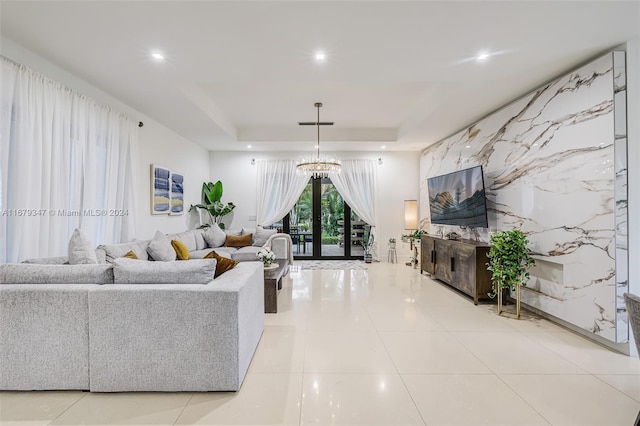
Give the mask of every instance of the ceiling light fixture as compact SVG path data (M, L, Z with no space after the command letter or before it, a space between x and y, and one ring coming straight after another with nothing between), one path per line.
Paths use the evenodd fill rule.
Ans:
M326 54L323 52L316 52L314 56L316 61L321 62L325 61L326 57Z
M151 56L155 59L159 61L164 60L165 58L163 54L159 52L152 52Z
M486 52L481 52L476 58L477 61L480 62L486 61L490 56L490 54Z
M320 108L322 107L322 103L318 102L313 105L317 108L317 122L299 122L298 125L315 125L317 129L317 155L315 159L311 158L299 160L296 168L298 173L305 174L311 173L314 178L323 178L332 173L341 173L341 162L333 157L329 158L320 157L320 125L333 125L333 122L320 122Z

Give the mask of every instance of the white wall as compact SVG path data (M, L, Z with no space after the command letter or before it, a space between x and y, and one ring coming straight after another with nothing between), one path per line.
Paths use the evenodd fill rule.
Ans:
M417 152L337 152L332 154L341 159L375 159L382 158L382 164L378 166L378 252L380 260L387 261L387 242L390 237L395 237L398 241L397 252L400 261L407 261L410 256L409 245L400 243L399 238L404 232L404 199L418 199L419 189L419 156ZM252 159L296 159L306 154L301 152L210 152L211 181L221 180L224 188L223 202L233 202L236 206L233 219L230 226L234 228L255 227L257 167L250 164Z
M139 129L139 142L136 175L136 207L134 212L136 227L136 239L149 239L159 229L165 232L177 232L187 229L190 215L174 216L150 214L150 163L159 164L184 174L185 180L185 207L199 202L202 182L209 180L209 152L202 147L186 139L87 82L3 37L0 41L0 53L11 60L24 65L83 94L128 116L134 120L144 122L144 126Z

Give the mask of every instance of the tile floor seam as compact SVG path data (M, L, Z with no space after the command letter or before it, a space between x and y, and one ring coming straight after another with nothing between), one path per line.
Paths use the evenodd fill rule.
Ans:
M640 397L638 398L632 396L612 385L601 378L597 375L596 374L592 374L593 377L602 382L616 391L620 393L637 402L640 404Z
M69 410L83 399L87 397L90 393L90 391L81 391L83 395L79 398L57 416L48 423L48 425L51 425L59 418Z
M400 373L399 377L412 402L422 421L425 426L429 425L428 424L417 404L415 400L414 396L409 389L404 379Z
M180 418L185 411L187 407L193 398L195 394L191 394L189 398L180 412L177 416L173 423L173 426L177 425Z
M526 400L524 396L523 396L507 383L504 381L500 375L496 375L497 379L499 380L508 388L519 398L528 406L541 417L544 421L553 426L553 423L545 416L540 412Z

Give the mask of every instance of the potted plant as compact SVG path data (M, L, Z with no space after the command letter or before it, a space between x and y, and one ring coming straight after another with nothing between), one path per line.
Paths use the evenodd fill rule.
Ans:
M388 242L389 244L389 248L391 249L395 249L396 247L396 239L392 237L393 238L389 238Z
M220 226L221 230L225 228L222 218L233 211L235 206L231 201L225 204L221 202L221 200L223 193L223 186L220 180L215 183L204 182L202 187L201 198L201 204L191 205L189 212L190 211L195 208L201 209L207 211L212 221ZM206 227L211 226L208 224L202 224L201 227Z
M502 299L503 291L516 289L516 313L518 320L520 315L520 294L521 286L525 286L530 276L529 272L529 268L535 264L535 260L529 256L530 251L527 246L529 242L526 234L519 230L512 230L508 231L499 231L492 234L490 240L490 247L488 255L489 261L486 268L492 273L492 292L488 295L493 298L497 295L498 299L498 315L502 310Z

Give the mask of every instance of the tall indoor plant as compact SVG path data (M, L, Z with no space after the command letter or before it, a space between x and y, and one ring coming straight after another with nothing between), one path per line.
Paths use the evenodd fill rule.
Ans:
M507 231L498 231L492 234L490 240L490 247L488 255L489 261L486 268L492 273L492 293L488 296L493 297L498 296L498 315L502 310L502 294L506 289L516 290L516 312L518 319L520 315L520 294L521 286L525 286L530 276L529 268L535 264L535 260L529 256L530 251L527 246L529 242L526 234L519 230L511 230Z
M190 210L196 208L207 211L210 216L212 221L220 226L223 230L225 226L221 219L232 211L236 206L231 202L224 204L221 200L223 193L223 186L221 181L217 181L216 183L208 182L204 182L202 186L201 199L201 203L194 206L192 205ZM204 227L210 226L208 224L201 225Z

